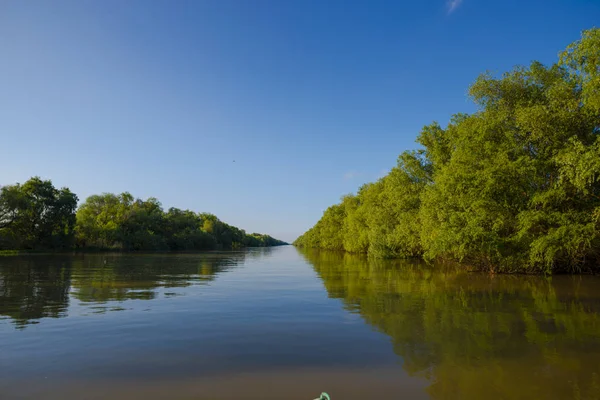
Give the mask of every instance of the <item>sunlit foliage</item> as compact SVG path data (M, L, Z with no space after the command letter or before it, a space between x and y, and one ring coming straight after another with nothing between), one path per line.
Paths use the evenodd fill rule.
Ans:
M55 189L50 180L44 181L36 177L23 184L0 187L0 249L23 250L78 249L151 250L170 250L174 251L224 249L246 247L261 247L281 245L286 243L266 235L254 233L249 234L218 219L215 215L171 208L165 212L157 198L137 199L127 192L118 195L107 193L91 196L77 209L77 196L68 189Z
M345 196L340 204L329 208L318 223L294 242L299 246L344 250L379 257L408 257L421 256L428 260L441 259L456 260L488 271L547 273L562 271L578 272L599 269L600 260L600 28L583 32L581 40L568 47L557 63L548 67L536 61L528 67L518 67L498 78L485 74L479 77L468 91L479 110L472 115L456 114L445 128L436 123L424 127L417 140L421 149L401 154L396 168L377 182L363 186L355 196Z

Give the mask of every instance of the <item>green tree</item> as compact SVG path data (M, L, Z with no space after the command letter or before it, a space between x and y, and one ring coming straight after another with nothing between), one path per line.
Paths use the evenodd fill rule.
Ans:
M175 208L170 208L165 215L165 235L167 242L167 246L172 250L192 250L215 249L216 242L213 236L202 230L202 218L197 214L188 210L182 210Z
M16 249L54 249L69 248L73 245L75 224L75 211L77 204L77 196L71 192L68 188L56 189L50 180L43 181L39 177L35 177L22 184L18 184L3 187L0 193L0 235L5 247Z
M93 195L87 198L85 202L80 206L77 212L77 239L80 247L94 247L105 248L122 247L119 242L120 228L125 220L127 214L131 211L134 200L133 196L126 192L119 195L107 193L100 195Z
M470 88L469 95L479 109L474 114L456 114L445 128L436 123L424 127L416 141L423 147L418 151L402 153L396 167L385 177L360 189L356 196L346 196L340 205L330 207L316 225L295 241L297 246L347 250L379 257L412 257L421 255L428 260L444 259L457 261L488 271L546 273L565 271L576 272L598 269L600 262L600 28L584 31L581 40L571 45L561 54L559 62L548 67L536 61L527 67L518 67L500 77L482 74ZM340 246L340 232L344 233Z
M77 238L79 247L111 248L125 250L170 250L175 251L198 250L227 249L248 246L272 246L286 244L267 235L254 234L250 236L243 231L220 220L214 215L209 213L196 213L192 211L171 208L165 213L157 198L150 198L146 200L136 199L128 192L120 195L108 194L90 196L81 206L77 213Z

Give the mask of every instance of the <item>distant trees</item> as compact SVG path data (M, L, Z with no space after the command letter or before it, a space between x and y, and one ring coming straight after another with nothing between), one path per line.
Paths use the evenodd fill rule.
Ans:
M244 238L244 242L245 246L250 247L269 247L282 245L287 244L282 241L265 234L255 233L250 234L246 234Z
M205 249L211 249L217 247L217 242L216 238L206 231L202 229L204 222L201 216L189 210L182 210L175 208L170 208L165 215L165 229L164 233L168 248L174 250Z
M119 195L107 194L91 196L83 203L77 212L77 244L81 247L110 248L126 250L171 250L175 251L220 249L253 246L272 246L286 244L267 235L263 235L266 239L262 241L254 241L253 235L248 235L243 231L220 220L215 215L208 213L196 213L192 211L173 208L164 213L160 202L154 197L146 200L136 199L129 193L123 193Z
M286 244L267 235L253 234L248 236L244 231L220 221L215 215L171 208L166 213L157 198L150 198L146 200L136 199L128 192L117 195L108 193L90 196L77 210L77 196L65 188L58 190L48 181L35 177L23 184L0 187L0 249L55 249L86 248L125 250L201 250L257 246L272 246Z
M571 45L561 55L558 63L549 67L534 61L528 68L519 67L497 79L485 73L470 87L470 95L479 108L475 114L456 114L445 129L436 123L424 127L417 140L422 149L403 153L392 171L377 182L363 186L355 196L345 196L340 204L329 208L318 223L294 242L298 246L338 249L380 257L404 257L421 256L427 259L447 259L461 261L486 270L541 272L590 270L600 268L600 28L584 31L581 40Z

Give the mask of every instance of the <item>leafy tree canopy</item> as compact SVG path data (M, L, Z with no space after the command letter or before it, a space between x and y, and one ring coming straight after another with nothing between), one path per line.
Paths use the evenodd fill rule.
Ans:
M424 127L417 139L422 149L403 153L390 173L377 182L363 186L355 196L345 196L340 204L330 207L316 225L295 241L298 246L343 250L379 257L423 257L428 260L445 259L463 262L489 271L549 273L559 271L576 272L600 267L600 43L600 28L583 32L582 38L563 51L557 64L547 66L535 61L529 67L519 67L498 77L483 73L471 87L468 93L479 109L473 114L456 114L445 128L436 123Z
M56 189L49 180L44 181L35 176L23 184L8 185L0 188L0 249L57 249L88 248L126 250L203 250L245 247L263 247L287 244L268 235L251 234L223 222L211 214L171 208L165 212L157 198L137 199L127 192L118 195L109 193L91 196L77 209L78 197L66 188Z

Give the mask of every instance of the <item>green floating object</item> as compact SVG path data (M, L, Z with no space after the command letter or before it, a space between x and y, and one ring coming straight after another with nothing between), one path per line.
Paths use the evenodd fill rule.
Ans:
M331 400L329 395L325 392L322 392L319 398L313 400Z

